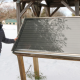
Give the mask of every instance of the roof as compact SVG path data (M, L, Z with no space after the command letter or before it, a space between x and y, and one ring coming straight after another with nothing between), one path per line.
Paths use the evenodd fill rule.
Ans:
M7 23L14 23L18 21L15 19L8 19L4 21Z
M61 7L65 7L64 6L61 2L62 0L45 0L45 1L47 4L47 6L54 7L59 7L57 6ZM69 6L75 6L75 1L77 0L64 0ZM24 2L24 1L28 3L31 1L34 1L34 0L12 0L15 1L19 1ZM36 3L38 1L44 1L42 0L35 0ZM79 4L80 6L80 3ZM80 0L79 0L79 1L80 1Z

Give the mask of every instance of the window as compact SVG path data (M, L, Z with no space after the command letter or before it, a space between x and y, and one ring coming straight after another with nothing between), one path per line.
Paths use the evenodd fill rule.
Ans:
M15 23L12 24L15 25Z

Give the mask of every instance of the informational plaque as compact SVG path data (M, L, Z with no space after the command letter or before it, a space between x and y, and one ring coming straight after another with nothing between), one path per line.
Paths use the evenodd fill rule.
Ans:
M55 17L51 18L28 18L27 20L27 17L24 21L18 36L18 38L13 47L12 51L22 50L33 51L51 52L55 52L57 53L61 52L66 53L80 53L80 17L60 17L54 18Z

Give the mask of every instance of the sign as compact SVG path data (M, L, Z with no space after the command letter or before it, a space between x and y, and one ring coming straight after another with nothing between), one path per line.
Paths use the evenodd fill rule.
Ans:
M12 51L23 50L31 51L35 51L36 53L36 51L40 52L38 51L47 52L53 52L60 53L58 52L67 53L80 53L80 17L60 17L56 18L52 17L54 18L33 18L25 19L24 21L21 29L18 36L18 39L14 45Z

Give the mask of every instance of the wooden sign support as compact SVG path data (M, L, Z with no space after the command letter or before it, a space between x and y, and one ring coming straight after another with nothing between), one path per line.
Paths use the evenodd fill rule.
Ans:
M32 53L28 53L28 51L15 51L14 55L15 54L17 56L19 65L20 72L21 78L21 80L27 80L26 77L24 65L23 58L23 56L31 57L35 57L33 59L34 66L34 70L38 72L36 73L36 72L34 73L37 74L37 75L36 74L35 77L36 79L36 76L37 76L38 78L39 74L39 71L38 58L44 58L53 59L66 60L76 61L80 61L80 54L76 54L70 53L72 54L68 53L67 54L65 53L56 53L48 54L48 55L44 53L45 54L40 54L43 52L40 53L39 51L39 54L38 52ZM34 53L38 53L37 55ZM30 52L30 51L29 50L29 52Z
M66 7L74 14L76 15L74 16L79 16L79 0L75 0L75 12L65 1L61 1L62 4Z
M21 80L28 80L26 78L25 69L24 65L23 56L19 55L17 55L19 67L20 72ZM38 62L38 58L34 57L33 56L33 60L34 68L35 78L38 77L39 77L39 67Z
M17 56L18 60L20 73L21 79L22 80L26 80L25 68L24 67L23 56Z
M39 77L39 69L38 58L34 57L33 57L34 68L35 78L38 77Z
M49 18L50 16L50 7L46 7L46 13Z
M50 16L51 17L55 14L60 7L57 7L52 13Z
M23 7L26 7L22 5L22 10L21 8L21 4L20 3L16 3L17 13L17 32L19 32L21 25L21 18L22 16L26 11L33 3L34 2L30 2L26 8ZM26 80L25 69L24 69L23 56L16 56L18 57L18 61L20 70L21 80ZM39 78L39 69L38 62L38 58L33 57L34 68L34 72L38 75L35 75L35 77L38 76ZM39 18L38 12L37 15ZM41 11L41 8L40 9ZM40 13L40 12L39 11L39 13Z
M78 16L79 16L79 1L77 1L79 0L75 1L75 15Z
M61 1L62 4L66 7L73 13L75 14L75 12L65 1Z
M21 25L21 19L20 14L21 10L20 12L21 8L20 10L20 3L16 3L17 13L17 31L18 33Z
M61 6L59 7L59 5L58 4L56 10L50 15L50 6L48 6L48 4L45 5L45 4L41 4L41 3L38 4L39 6L35 5L35 4L37 4L36 2L34 5L32 5L34 3L32 2L33 0L30 1L29 0L20 0L20 2L16 3L16 9L17 9L17 32L19 32L21 26L21 18L23 14L26 12L26 9L27 9L32 6L33 11L37 17L39 17L41 9L42 6L45 6L47 9L46 9L46 12L50 18ZM24 68L23 56L21 56L21 54L20 55L17 55L17 58L18 58L19 68L20 69L21 80L26 80L26 75L25 75L25 68ZM65 1L61 1L61 3L77 16L79 15L79 0L77 0L75 1L75 11ZM36 59L35 56L32 56L33 57L33 63L34 63L34 72L37 73L37 76L39 76L39 65L38 65L38 57ZM25 8L26 1L29 1L28 6ZM23 2L21 7L21 2L25 1L24 3ZM39 11L36 10L37 7L40 8L38 9ZM13 1L17 1L17 0L13 0ZM34 9L34 6L36 6ZM55 5L55 4L53 6ZM50 57L51 58L51 56ZM35 76L35 77L37 77ZM34 1L35 1L35 0ZM52 1L52 0L51 0ZM43 56L42 56L43 57ZM48 57L49 57L49 56ZM58 58L58 57L57 58Z

